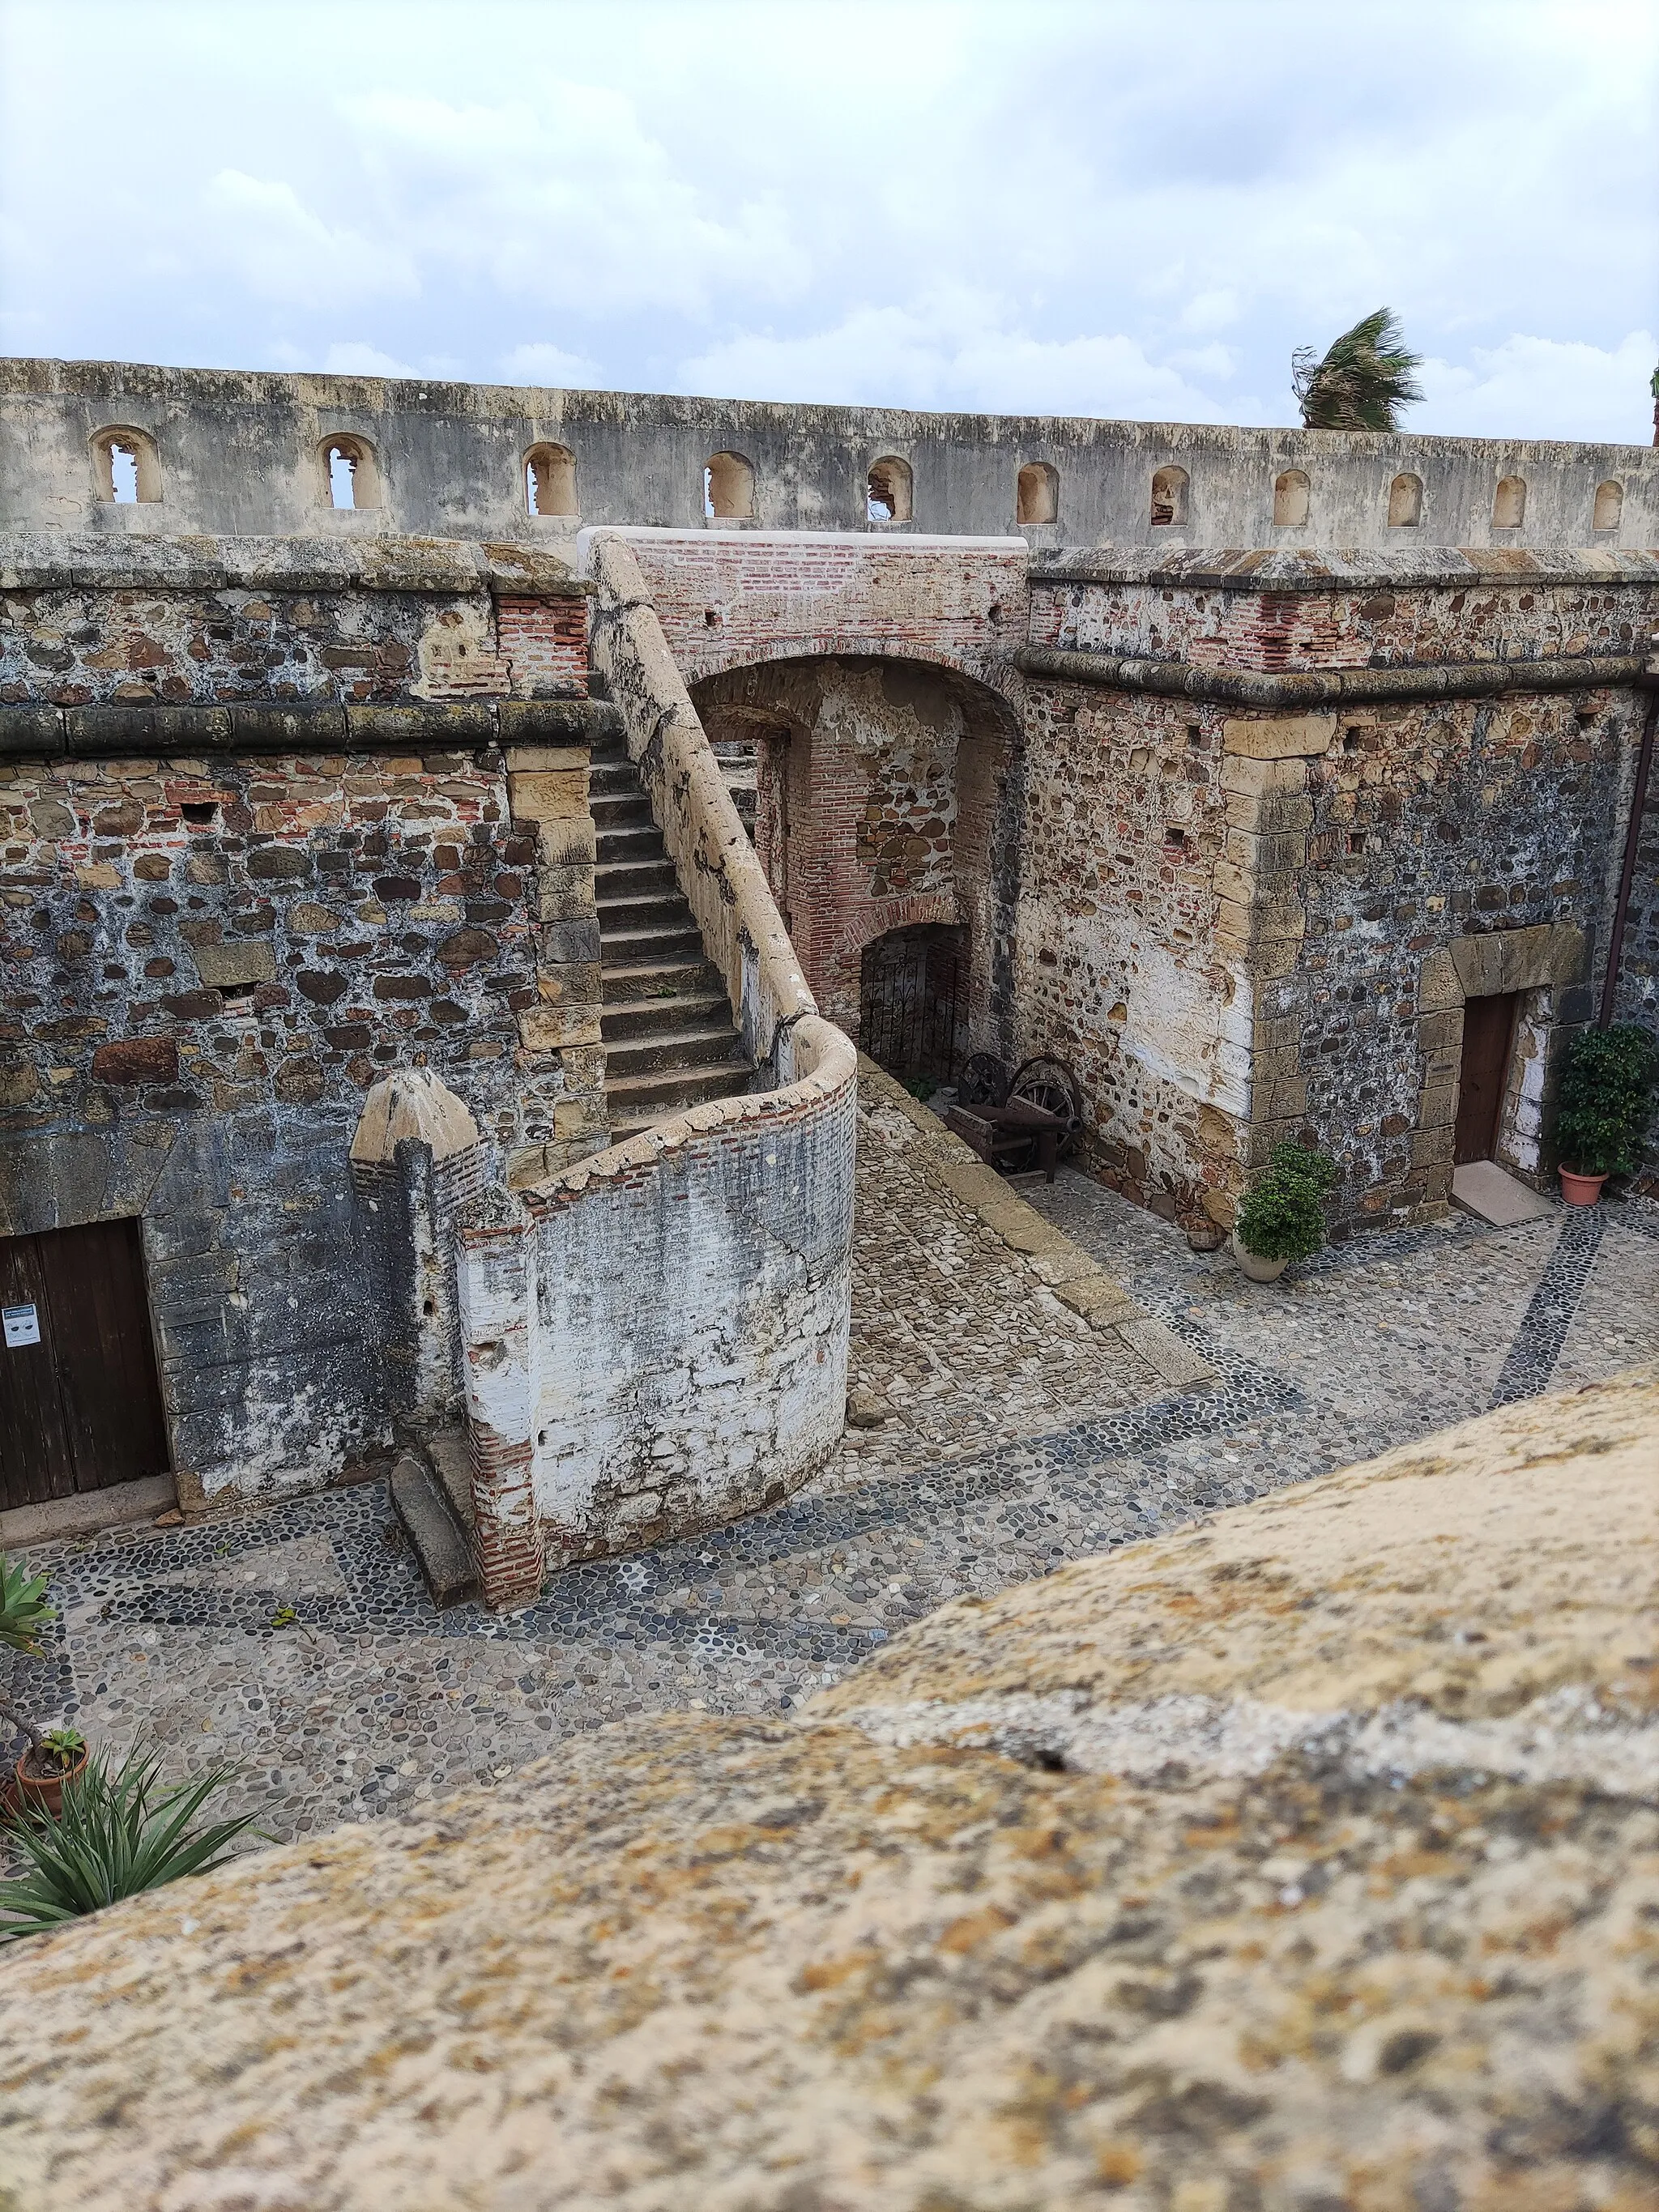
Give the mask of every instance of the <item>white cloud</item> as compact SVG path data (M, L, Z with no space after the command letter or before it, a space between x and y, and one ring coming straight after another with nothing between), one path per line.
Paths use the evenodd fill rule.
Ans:
M1659 233L1659 143L1650 115L1659 21L1650 0L1392 0L1386 9L1331 11L1328 0L471 0L463 37L449 0L288 0L279 8L144 0L145 34L108 70L83 63L131 0L0 0L0 333L44 353L214 362L414 364L413 373L976 407L1293 422L1288 358L1386 301L1434 365L1414 428L1643 436L1648 372L1622 334L1648 316Z
M368 296L409 296L420 289L415 266L408 256L347 227L334 228L304 205L295 188L284 180L260 179L234 169L222 169L210 179L201 198L199 246L208 261L240 279L257 298L302 307L319 307Z
M325 374L394 378L413 377L419 373L412 365L398 361L367 343L355 342L330 344L322 362Z
M499 292L593 315L665 309L696 317L734 287L748 300L778 299L799 291L808 272L776 199L748 200L720 216L692 180L677 172L663 146L642 130L630 102L617 92L555 80L538 101L461 106L434 98L374 92L343 104L404 251L485 279Z
M1421 373L1427 404L1412 412L1410 428L1465 435L1577 440L1648 444L1651 434L1651 399L1647 383L1659 354L1659 341L1646 329L1632 332L1613 349L1517 334L1494 348L1472 347L1470 366L1430 359Z
M1121 334L1085 335L1062 339L1041 339L1018 329L1006 306L990 296L957 289L923 297L912 308L860 307L831 328L795 337L748 333L723 342L681 363L678 381L684 390L714 394L1027 413L1137 416L1208 422L1224 419L1215 402L1176 368L1152 360L1135 340Z
M499 360L499 371L509 383L556 388L592 388L602 380L598 365L586 356L569 353L549 343L521 343Z

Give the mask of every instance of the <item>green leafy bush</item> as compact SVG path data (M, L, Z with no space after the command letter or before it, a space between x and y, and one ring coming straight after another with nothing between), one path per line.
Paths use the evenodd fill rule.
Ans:
M231 1841L252 1825L251 1814L192 1830L191 1824L206 1799L229 1778L216 1771L191 1784L161 1787L155 1756L132 1753L112 1770L102 1754L94 1754L80 1774L64 1782L61 1815L55 1819L37 1805L25 1804L9 1818L10 1838L27 1865L22 1875L0 1887L0 1941L22 1937L185 1876L208 1870L223 1861Z
M53 1616L52 1609L45 1601L47 1581L44 1575L30 1576L25 1568L0 1553L0 1645L29 1656L40 1656L39 1632ZM43 1739L37 1727L17 1708L8 1693L0 1689L0 1717L10 1722L26 1737L31 1748L38 1752L43 1748Z
M1339 1178L1335 1164L1328 1156L1288 1140L1274 1146L1268 1165L1239 1206L1235 1227L1236 1240L1264 1261L1301 1260L1322 1248L1325 1236L1324 1200Z
M1652 1116L1656 1086L1659 1082L1659 1046L1648 1030L1634 1024L1617 1024L1604 1030L1584 1030L1571 1038L1565 1048L1554 1133L1560 1162L1571 1171L1587 1175L1629 1174L1639 1164L1643 1140Z

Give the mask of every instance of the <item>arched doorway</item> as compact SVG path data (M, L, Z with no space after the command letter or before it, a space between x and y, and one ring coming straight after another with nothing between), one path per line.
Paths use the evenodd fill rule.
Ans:
M691 696L731 781L740 753L753 765L755 845L821 1011L848 1030L869 1034L866 1009L875 1003L890 1011L873 1016L900 1060L922 1004L948 994L946 945L956 947L959 1012L975 1049L1006 1050L1012 1042L1013 914L1018 893L1022 758L1016 719L999 695L960 672L917 659L871 656L810 656L741 666L699 680ZM866 948L891 938L873 984L866 977ZM928 1068L940 1059L938 1014L929 1018ZM943 1055L963 1049L952 1036Z
M969 975L968 931L961 925L921 924L892 929L866 945L861 955L859 1042L870 1057L903 1082L926 1078L945 1085L953 1082L966 1050L969 1030Z

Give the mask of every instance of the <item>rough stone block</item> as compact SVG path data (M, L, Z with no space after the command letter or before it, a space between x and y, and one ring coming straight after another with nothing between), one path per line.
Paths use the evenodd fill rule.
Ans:
M1224 754L1263 761L1278 761L1293 757L1303 758L1324 754L1336 735L1337 720L1334 714L1316 714L1264 720L1227 720L1222 726Z
M92 1073L95 1081L114 1085L175 1082L178 1073L178 1047L172 1037L150 1036L117 1041L100 1047L92 1058Z
M1426 1054L1456 1054L1461 1051L1464 1024L1461 1005L1456 1009L1449 1008L1419 1017L1417 1025L1419 1048Z
M1298 791L1273 791L1255 794L1231 793L1225 798L1224 817L1229 827L1253 833L1293 832L1310 829L1314 812L1312 801Z
M1224 756L1219 767L1218 780L1223 793L1234 797L1259 799L1271 793L1291 797L1306 794L1308 772L1304 760L1298 757L1281 760Z
M1418 1006L1424 1013L1454 1007L1461 1008L1464 995L1450 952L1441 949L1425 957L1419 975Z
M590 866L570 864L544 866L538 873L538 913L543 921L577 921L595 915L593 870Z
M1243 869L1253 871L1258 877L1289 876L1305 864L1308 855L1307 836L1292 833L1254 833L1237 829L1228 829L1225 848L1227 859Z
M1218 898L1246 908L1252 908L1256 887L1255 874L1230 859L1216 862L1211 880Z
M599 925L596 918L579 918L546 923L539 932L539 958L549 965L598 964L601 957Z
M588 816L588 778L585 769L533 772L509 777L509 805L514 819L541 823L583 817Z
M204 984L219 988L229 988L275 980L276 970L272 945L264 940L238 940L228 943L201 944L193 948L197 969Z
M591 869L597 858L597 831L589 813L538 823L538 859L543 866L586 866Z
M540 997L550 1003L598 1006L602 996L602 969L597 963L545 963L538 969L537 984Z
M544 1002L520 1011L516 1017L521 1045L527 1050L538 1051L559 1049L574 1045L593 1045L601 1042L600 1014L597 1006L558 1005Z
M1419 1095L1417 1115L1419 1131L1455 1125L1457 1095L1455 1087L1451 1085L1425 1087Z
M527 775L580 773L586 774L589 765L589 750L586 746L509 745L505 750L505 762L509 778L509 790L514 790L519 779ZM521 811L514 805L514 813Z

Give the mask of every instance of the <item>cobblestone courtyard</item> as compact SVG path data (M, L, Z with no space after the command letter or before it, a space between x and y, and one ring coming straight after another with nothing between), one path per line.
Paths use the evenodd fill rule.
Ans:
M1373 1453L1509 1399L1588 1381L1659 1355L1659 1207L1638 1200L1491 1231L1466 1218L1338 1247L1270 1287L1249 1285L1225 1255L1194 1255L1179 1232L1072 1171L1020 1193L1218 1372L1203 1389L1171 1389L1117 1336L1070 1311L1023 1258L932 1174L904 1119L869 1099L861 1122L853 1389L873 1424L850 1431L836 1461L787 1504L700 1541L562 1574L526 1613L434 1613L379 1483L173 1530L143 1529L28 1550L52 1575L60 1615L47 1663L12 1662L15 1691L46 1719L68 1715L97 1741L118 1746L137 1735L164 1747L170 1771L233 1765L235 1797L276 1838L398 1810L463 1782L502 1775L572 1730L647 1710L779 1711L836 1678L886 1636L955 1594L996 1588Z

